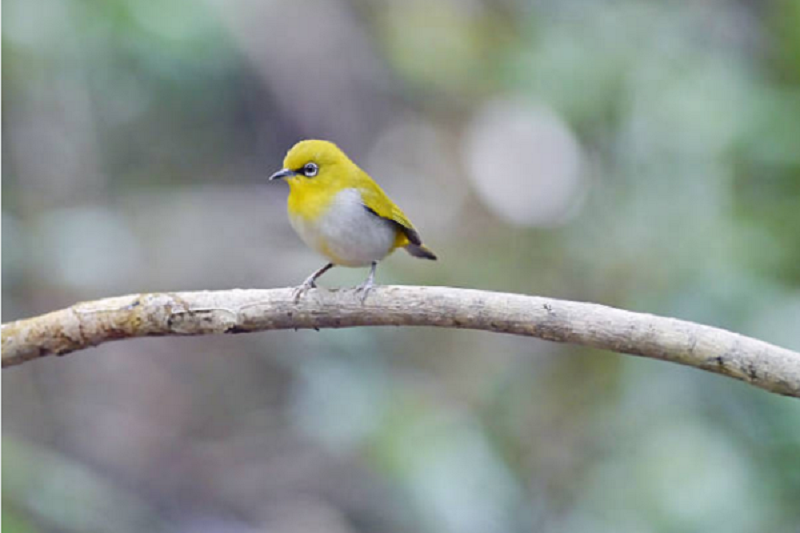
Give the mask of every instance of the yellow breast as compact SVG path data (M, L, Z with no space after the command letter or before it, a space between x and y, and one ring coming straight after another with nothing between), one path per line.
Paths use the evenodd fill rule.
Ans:
M294 183L290 182L290 192L287 206L290 217L300 217L309 221L314 221L318 219L327 211L336 195L341 189L341 187L304 187Z

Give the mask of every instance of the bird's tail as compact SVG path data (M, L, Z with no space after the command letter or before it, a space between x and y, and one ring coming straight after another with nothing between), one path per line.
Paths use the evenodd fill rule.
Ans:
M411 255L415 257L431 260L437 260L437 256L428 248L421 244L417 244L409 243L404 247L407 252Z

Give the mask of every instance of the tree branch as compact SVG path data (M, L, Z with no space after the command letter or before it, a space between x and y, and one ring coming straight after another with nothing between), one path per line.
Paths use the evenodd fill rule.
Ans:
M113 340L136 337L250 332L281 329L336 328L362 326L427 326L481 330L535 337L551 341L571 343L679 363L735 378L772 392L800 398L800 353L720 329L680 320L621 310L600 305L513 294L440 287L382 286L373 289L365 303L351 290L312 290L297 303L292 302L291 289L245 290L138 294L83 303L41 316L2 325L2 367L8 367L51 354L62 355Z

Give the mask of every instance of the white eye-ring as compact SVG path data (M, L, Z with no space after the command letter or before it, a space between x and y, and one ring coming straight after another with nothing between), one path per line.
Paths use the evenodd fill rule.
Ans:
M310 162L303 166L303 174L307 177L315 177L318 173L318 165L312 162Z

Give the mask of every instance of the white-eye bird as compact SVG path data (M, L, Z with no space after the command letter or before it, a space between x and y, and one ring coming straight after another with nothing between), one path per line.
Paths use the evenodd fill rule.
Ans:
M356 290L362 292L362 303L374 284L377 263L398 248L403 248L415 257L436 260L435 254L422 244L419 233L401 210L368 175L354 163L333 143L321 140L304 140L292 146L283 162L283 169L270 176L270 180L284 180L289 184L288 213L291 225L307 245L328 259L328 263L310 275L294 292L295 302L309 289L316 287L316 280L333 266L361 267L371 266L369 276Z

